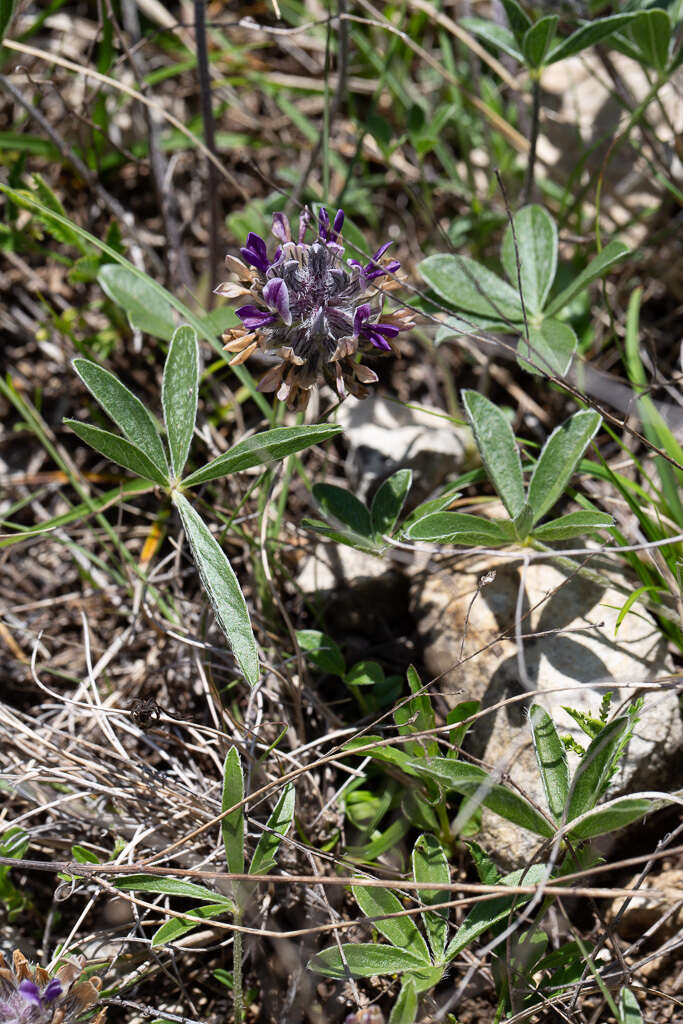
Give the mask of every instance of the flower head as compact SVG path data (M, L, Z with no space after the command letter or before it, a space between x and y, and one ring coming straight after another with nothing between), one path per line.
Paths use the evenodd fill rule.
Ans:
M0 1024L67 1024L79 1017L97 1001L101 980L97 978L79 981L85 962L84 956L77 958L63 965L52 978L42 966L30 967L25 957L18 949L13 952L11 968L0 952ZM101 1024L105 1015L104 1009L96 1018L93 1024Z
M256 349L277 354L281 360L260 380L259 391L274 392L292 408L305 408L313 385L326 380L343 399L348 392L360 398L367 395L366 385L378 380L376 373L358 360L361 355L391 353L397 332L412 326L407 309L384 314L376 281L399 270L399 260L383 258L391 242L381 246L364 267L355 259L346 259L341 235L344 219L343 210L338 210L332 222L325 207L318 214L317 236L310 244L304 241L311 219L306 209L300 219L298 241L294 242L288 218L282 213L273 214L273 233L279 244L270 260L264 240L251 231L241 251L245 264L228 255L225 262L241 282L220 285L216 292L231 298L247 295L252 300L236 310L243 325L224 334L225 348L235 354L230 364L244 362ZM392 278L384 289L397 284Z

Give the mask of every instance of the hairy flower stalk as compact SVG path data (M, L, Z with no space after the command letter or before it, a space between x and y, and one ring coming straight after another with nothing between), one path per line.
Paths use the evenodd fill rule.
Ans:
M335 389L342 400L349 393L359 398L367 397L366 385L377 381L377 374L359 360L361 356L394 351L393 342L399 331L412 326L407 309L385 313L377 280L399 270L399 261L384 256L391 243L384 244L364 266L355 259L344 260L345 252L341 236L344 214L339 209L332 223L324 207L319 212L317 238L310 244L303 242L311 219L306 210L300 219L298 240L293 242L289 221L283 213L274 213L272 231L279 243L271 260L264 240L251 231L241 252L244 262L228 254L225 266L239 277L239 283L224 283L215 292L229 298L249 296L253 301L236 309L243 326L230 330L223 336L226 350L235 353L230 365L243 362L257 349L280 356L280 361L266 373L257 387L263 392L273 392L291 408L305 409L312 387L323 380ZM391 277L383 284L386 291L400 283Z
M52 977L42 966L30 967L25 957L18 949L13 952L11 968L0 952L0 1024L67 1024L76 1020L97 1002L102 981L96 977L86 980L79 981L85 962L85 957L76 958L62 966ZM91 1024L102 1024L106 1011L102 1010Z

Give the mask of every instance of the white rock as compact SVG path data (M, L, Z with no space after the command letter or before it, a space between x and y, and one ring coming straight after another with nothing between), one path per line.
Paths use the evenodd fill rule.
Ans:
M381 397L374 397L353 404L346 402L339 411L338 420L343 427L349 450L346 469L348 478L361 497L365 497L372 487L400 468L411 468L417 471L409 499L411 506L423 500L450 475L461 470L468 450L472 449L471 433L465 428L456 426L444 418L444 412L437 410L409 408Z
M461 565L431 575L413 589L412 608L425 642L424 660L430 676L441 676L438 688L450 706L468 699L479 699L486 708L531 690L530 697L513 702L484 717L468 734L467 750L504 773L530 798L545 807L527 720L528 706L535 700L551 714L560 735L570 733L584 748L590 740L562 708L564 704L597 717L604 691L613 691L613 709L639 693L638 685L663 680L673 671L665 640L648 612L636 601L615 633L617 617L627 595L577 576L572 577L549 563L534 562L527 568L522 629L528 686L521 682L513 627L521 564L487 558L476 567ZM670 784L666 770L680 754L683 729L676 691L663 685L642 690L646 702L627 753L609 788L608 797ZM539 838L484 810L482 843L506 866L522 865L538 846ZM479 580L493 565L497 578L481 590L472 604ZM578 758L570 753L570 766L573 772ZM462 664L458 665L467 620Z

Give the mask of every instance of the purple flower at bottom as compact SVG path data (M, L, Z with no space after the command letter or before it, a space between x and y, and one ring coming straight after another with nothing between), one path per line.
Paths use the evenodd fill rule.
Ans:
M377 348L386 351L391 351L391 346L386 339L396 337L400 330L398 326L389 323L384 324L380 321L371 323L369 319L372 311L370 304L365 304L358 307L354 317L354 335L360 339L368 341Z
M264 310L254 305L247 305L235 310L242 321L245 328L250 331L256 330L267 326L275 322L278 318L276 314Z

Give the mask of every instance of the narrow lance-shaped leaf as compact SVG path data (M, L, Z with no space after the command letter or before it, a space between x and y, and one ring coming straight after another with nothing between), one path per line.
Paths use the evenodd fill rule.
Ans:
M620 996L619 1007L621 1018L620 1024L643 1024L643 1019L636 996L630 988L623 988Z
M343 944L341 950L336 946L326 948L310 960L307 966L309 970L337 980L344 980L349 976L357 978L414 971L425 966L424 961L412 955L405 950L388 945L369 943ZM342 958L342 951L346 963Z
M407 976L403 981L397 998L391 1011L388 1024L414 1024L417 1014L417 1005L418 1005L415 981L411 976Z
M258 651L253 634L245 600L234 572L225 554L205 523L183 495L175 490L173 500L180 514L184 529L205 590L209 597L217 620L248 683L254 687L259 677Z
M501 251L502 264L513 288L518 289L518 277L517 258L519 258L519 275L527 314L540 313L555 276L557 264L557 228L554 220L543 207L534 204L523 207L513 218L514 236L510 225L506 230ZM515 235L517 244L515 252Z
M558 500L575 470L588 445L599 429L602 420L599 414L591 410L585 410L577 413L554 430L546 442L540 454L529 484L528 493L528 500L533 510L533 522L537 523Z
M429 965L431 961L426 943L416 926L412 916L402 916L383 918L383 915L403 915L405 909L394 893L387 889L358 885L352 887L353 894L362 912L369 918L373 919L373 926L395 946L408 953L415 959L421 962L422 966Z
M238 806L244 798L244 782L241 761L238 750L233 745L227 753L224 766L221 812L224 812L231 808L237 808L221 820L221 830L228 871L235 874L243 874L245 867L244 844L245 819L243 806ZM234 882L232 888L235 900L239 908L243 909L246 896L246 891L242 883Z
M564 59L600 42L627 24L634 18L634 14L627 13L603 18L584 25L554 47L547 56L545 63L548 65Z
M267 822L266 829L260 837L253 855L249 869L249 874L267 874L275 864L275 855L283 839L288 833L292 825L295 806L295 792L293 784L287 784Z
M64 425L70 427L83 441L110 460L143 478L164 486L169 483L166 477L141 449L120 436L99 428L70 419L64 419Z
M196 419L199 376L199 354L196 332L192 327L182 326L176 330L170 344L165 365L162 386L162 402L171 458L171 468L176 479L180 479L188 454Z
M474 546L493 547L508 543L510 539L499 523L466 513L443 512L428 515L414 523L405 531L405 536L411 540L438 541L464 546Z
M549 15L538 20L525 34L522 45L524 56L529 66L535 69L541 68L555 35L559 19L557 15Z
M448 885L450 881L450 874L445 851L437 839L433 835L423 834L416 841L412 854L412 865L415 882L436 883ZM425 911L422 916L435 962L441 962L445 951L447 939L448 908L442 908L438 910ZM422 903L426 906L445 902L450 898L448 889L442 890L423 890L418 893Z
M562 834L567 834L570 840L577 841L589 839L621 829L663 807L676 803L683 805L683 791L674 794L660 793L642 793L614 799L598 806L573 820L563 828Z
M571 821L594 807L606 787L615 754L620 747L624 736L632 723L627 716L621 716L605 726L590 744L583 757L574 775L569 794L566 820Z
M568 539L584 535L588 530L597 529L605 529L614 525L614 518L608 514L592 510L586 510L569 513L535 528L532 533L535 538L544 542Z
M530 716L535 755L545 794L547 803L551 813L556 820L560 820L563 814L569 789L569 771L566 751L549 714L541 706L533 705L530 710Z
M517 41L521 47L521 42L527 30L531 27L532 23L531 19L515 0L502 0L503 6L511 29Z
M157 467L165 477L168 473L168 467L162 443L152 417L141 401L113 374L87 359L78 358L73 361L75 371L96 400L108 415L123 432L130 442L138 447Z
M517 322L522 320L522 309L517 291L509 284L487 268L468 258L449 254L436 254L426 258L418 266L419 272L428 285L443 299L455 308L486 317Z
M98 282L109 298L122 307L128 316L131 326L155 337L168 340L172 337L175 327L172 307L163 297L153 283L136 275L123 266L107 263L98 272Z
M586 289L588 285L601 276L611 267L628 256L629 250L625 244L617 240L611 240L602 250L578 276L573 279L572 283L555 298L544 311L545 317L554 317L572 301L574 297Z
M498 407L477 392L465 389L462 393L463 405L473 430L475 440L488 475L511 518L516 517L525 504L524 484L520 456L509 421Z
M458 23L468 31L490 43L519 62L523 63L523 56L513 33L504 26L497 24L491 20L477 17L465 17L459 19Z
M395 526L406 499L412 480L412 471L405 469L396 472L383 482L374 496L371 507L371 514L372 526L376 534L383 536L391 534Z
M658 8L650 10L641 11L629 27L629 32L646 61L657 70L662 72L666 66L668 57L671 34L671 22L668 12Z
M167 921L153 934L151 942L152 947L157 947L171 943L197 927L199 922L193 920L189 920L185 917L179 918L174 917ZM218 903L201 906L192 911L192 917L198 918L202 921L222 916L228 913L233 913L233 904Z
M138 891L174 895L186 898L208 900L214 903L223 902L230 906L232 902L226 897L201 885L175 878L141 874L132 874L120 877L116 881L117 888L128 891Z
M317 425L276 428L262 432L241 441L225 453L191 474L183 480L183 486L194 486L260 465L284 458L313 445L321 443L340 433L341 427L335 424L322 424Z

